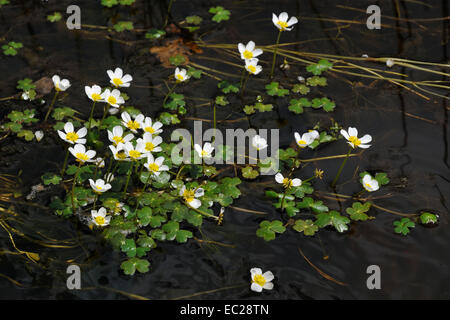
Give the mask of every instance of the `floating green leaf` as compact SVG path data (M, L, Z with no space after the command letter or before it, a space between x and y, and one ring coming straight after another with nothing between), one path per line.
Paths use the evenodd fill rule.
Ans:
M278 82L271 82L271 83L265 86L268 95L269 94L271 96L275 96L282 97L289 94L289 90L285 89L281 86L280 86Z
M354 202L351 208L347 208L346 211L349 215L351 219L351 220L358 221L365 221L370 218L369 217L366 213L370 208L372 203L368 202L362 204L359 202Z
M319 75L323 72L329 70L331 67L332 69L333 64L328 61L329 60L323 59L318 62L319 63L312 64L307 66L307 71L312 73L315 75Z
M53 173L45 173L45 174L41 176L41 178L45 185L53 184L54 185L58 185L62 179L62 177Z
M226 94L231 92L235 93L239 92L239 89L237 85L232 84L227 81L222 81L218 84L218 88L222 90L222 92Z
M129 31L134 29L133 22L131 21L120 21L113 25L114 29L118 32L122 32L126 30L128 30Z
M393 225L396 227L394 229L396 233L406 235L410 232L410 228L414 228L415 227L415 223L408 218L403 218L400 220L394 221Z
M47 18L47 20L53 23L61 20L62 18L62 16L60 12L55 12L51 15L48 15Z
M262 237L266 241L274 240L277 232L278 234L284 233L286 229L283 225L281 221L277 220L270 221L266 220L260 223L260 227L256 232L257 237Z
M218 7L211 7L208 12L214 14L213 18L212 16L212 20L218 23L219 23L222 21L230 20L229 19L230 15L230 11L225 9L221 6L216 6Z
M330 225L334 226L337 231L341 233L349 229L347 225L351 222L350 221L347 217L343 216L341 216L339 212L332 210L332 211L325 213L321 213L316 216L316 220L315 223L318 227L322 228L327 226Z
M149 39L154 40L160 39L164 37L166 33L164 30L161 30L153 28L154 29L150 29L145 35L145 38Z
M289 110L297 114L300 114L304 112L304 107L309 107L311 106L311 102L306 98L302 98L298 99L292 99L290 100L290 104L288 107Z
M294 225L293 228L295 230L299 232L303 232L305 236L313 236L318 230L318 226L314 224L315 223L311 220L304 220L298 219L300 220L296 220Z
M242 176L247 179L255 179L258 175L259 177L259 173L258 171L253 169L253 167L249 166L245 166L247 167L242 168Z
M436 224L438 221L437 215L434 214L429 212L422 212L420 216L420 222L425 225L430 224Z
M135 257L125 261L121 264L121 268L124 272L125 274L130 275L134 275L134 274L136 270L140 272L141 273L145 273L149 271L149 266L150 264L148 260L142 259L140 259Z

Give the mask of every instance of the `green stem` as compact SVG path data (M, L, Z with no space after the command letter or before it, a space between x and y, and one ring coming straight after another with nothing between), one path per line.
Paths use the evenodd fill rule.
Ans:
M67 147L67 149L64 161L63 167L61 171L61 176L62 178L65 172L65 170L67 163L69 154L69 150Z
M214 142L216 137L216 105L214 102L213 107L213 120L214 136L214 140L211 142Z
M240 86L242 89L242 86L245 75L246 70L244 66L242 73L240 81Z
M93 206L93 210L97 209L96 208L96 202L98 198L98 194L96 192L95 195Z
M176 175L175 181L176 180L178 180L179 176L184 168L186 166L184 164L181 166L180 167Z
M166 17L164 25L164 27L166 27L168 23L169 16L171 11L172 5L174 1L175 0L170 0L169 3Z
M92 129L91 128L91 126L93 115L93 114L95 107L96 101L94 101L92 106L90 114L89 123L88 130Z
M246 77L241 88L241 98L244 94L244 93L247 81L248 81L250 74L249 72L248 72Z
M128 174L125 187L123 194L123 197L127 196L126 195L127 190L130 178L133 171L134 163L133 161L132 164L128 172Z
M278 34L278 35L275 48L274 49L273 59L271 71L270 76L270 78L272 78L274 71L276 59L277 52L280 39L282 31L281 29Z
M169 91L166 95L163 101L163 106L164 106L169 96L174 90L178 84L178 83L177 81L174 85Z
M56 99L59 93L59 91L55 91L55 93L50 106L44 119L44 122L46 122L50 114L53 109L54 105L56 101Z
M335 186L345 165L349 157L352 150L352 147L350 147L346 156L339 169L337 174L334 179L331 185L333 187Z
M287 189L286 187L282 198L281 205L281 210L283 213L284 208L284 204L285 198L287 194L287 193L290 188L288 187Z
M308 182L315 178L315 176L314 176L313 176L301 182L304 183Z
M75 213L74 196L74 191L77 179L78 179L80 169L82 162L80 161L78 166L76 174L74 178L74 180L72 186L71 194L72 210L73 215Z
M104 112L98 128L100 129L103 122L105 118L107 113L108 113L110 106L109 104L104 107Z
M151 176L152 175L150 171L149 170L149 174L144 185L144 187L142 191L142 193L144 193L147 187L150 180Z

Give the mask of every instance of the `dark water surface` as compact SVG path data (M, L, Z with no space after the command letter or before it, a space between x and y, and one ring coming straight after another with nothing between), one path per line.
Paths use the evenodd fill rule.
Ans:
M259 221L281 217L264 195L264 189L273 186L273 177L264 177L241 184L242 196L233 206L266 212L263 216L227 208L223 227L206 220L197 237L234 245L234 248L201 244L193 240L184 245L163 243L150 254L151 270L146 275L125 276L119 268L124 255L105 244L99 235L76 223L76 219L64 220L39 207L16 204L15 209L19 214L15 227L30 238L13 235L18 248L40 254L40 264L34 264L20 255L0 254L0 298L83 299L127 299L126 292L154 299L170 299L221 288L241 286L196 296L201 299L407 299L450 299L450 230L449 226L448 107L446 100L432 95L428 101L409 91L382 81L333 74L328 77L329 85L320 91L337 102L337 107L331 115L309 109L299 117L287 110L288 99L275 101L277 111L253 115L251 125L256 128L280 128L280 147L288 147L293 141L293 133L305 131L318 121L328 125L330 116L345 127L354 126L374 137L373 145L362 157L349 159L340 181L351 180L356 163L363 170L386 171L392 182L377 193L391 195L375 201L380 206L404 213L415 213L426 208L439 214L441 223L435 228L418 226L406 237L394 233L392 223L398 217L372 208L376 220L351 224L350 230L344 234L325 229L311 239L290 230L269 243L255 236ZM282 42L306 41L290 49L347 56L397 57L439 63L448 63L448 20L425 20L449 16L447 1L305 1L225 1L175 0L172 12L174 22L190 15L199 15L205 18L198 33L204 42L236 44L253 40L260 45L274 44L276 31L271 21L272 12L286 11L301 18L293 31L283 33ZM106 26L112 21L133 20L136 28L159 27L163 21L166 4L162 1L138 1L133 8L103 9L99 1L14 1L0 9L0 40L21 41L25 47L17 57L0 56L0 98L14 95L17 80L29 77L35 80L57 74L72 81L67 97L60 104L75 108L87 117L90 106L84 94L84 85L107 85L106 70L119 66L135 77L131 87L126 91L131 98L130 103L152 117L158 115L166 90L163 82L174 70L162 67L149 50L152 44L142 32L112 33L109 40L104 30L84 27L78 31L68 31L63 22L53 24L46 21L46 15L56 11L64 12L69 4L81 6L83 24ZM23 169L21 189L27 195L30 186L40 182L40 176L63 161L64 153L56 137L49 134L39 143L23 143L20 139L8 138L0 142L0 173L16 174ZM188 97L188 117L212 119L210 107L195 107L218 94L216 80L205 77L177 90ZM274 291L257 294L249 290L249 269L256 266L271 271L276 275ZM241 63L221 50L203 49L203 53L190 57L195 63L241 76L238 68L203 58L210 57ZM66 267L72 259L82 266L82 291L66 290ZM316 189L330 191L327 186L340 165L340 159L314 163L325 171L325 180L316 182ZM383 14L381 30L367 30L365 9L371 4L379 4ZM366 268L371 264L380 265L382 289L370 291L366 286ZM347 149L343 141L304 154L305 158L345 153ZM231 105L218 111L218 119L237 119L242 117L243 102L236 100ZM219 5L231 10L231 19L218 25L210 20L209 7ZM282 81L294 81L299 74L306 75L304 66L293 63L286 73L277 72ZM13 108L37 107L27 102L11 101L0 102L2 119ZM347 286L343 286L323 278L299 255L299 247L313 264ZM401 68L393 68L414 79L449 80ZM0 250L13 251L9 235L0 228ZM350 194L359 190L356 181L338 186L338 192ZM43 247L37 241L51 242L49 238L74 247L68 248ZM218 128L248 128L248 122L220 123ZM39 204L48 205L52 189L39 193ZM267 53L262 56L263 67L269 70L272 55ZM330 208L343 210L337 202L324 200ZM312 166L298 175L303 178L311 176ZM248 94L257 95L252 87L256 82L249 82ZM192 120L183 120L182 126L192 128ZM397 16L396 2L399 6L401 20L388 18ZM341 19L339 24L325 19ZM384 65L371 65L383 69Z

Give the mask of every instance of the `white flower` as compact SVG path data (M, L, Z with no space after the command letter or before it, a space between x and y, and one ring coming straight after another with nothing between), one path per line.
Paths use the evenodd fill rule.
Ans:
M274 289L273 288L273 283L271 282L274 278L273 272L269 271L268 271L263 274L261 269L259 268L253 268L250 270L252 282L251 286L251 290L257 292L262 292L263 289L270 290Z
M108 113L112 115L114 115L118 113L119 111L119 109L117 108L109 108Z
M64 79L62 81L58 75L54 75L52 78L54 85L56 91L64 91L68 89L71 85L69 81L70 80Z
M178 82L183 82L189 79L190 77L185 69L180 69L177 67L174 74L175 78Z
M103 179L99 179L95 181L93 179L89 179L89 182L91 187L95 192L102 193L107 191L112 188L110 184L105 184L105 182Z
M288 15L286 12L282 12L278 17L273 13L273 16L272 20L274 25L281 31L286 31L284 30L290 31L293 29L292 25L298 23L298 22L297 18L293 16L288 20Z
M366 174L362 179L362 184L365 189L366 190L370 192L377 191L379 188L379 184L377 180L373 178L370 174Z
M87 129L84 127L80 128L77 132L74 132L74 127L72 123L71 122L67 122L64 126L64 130L65 132L60 131L62 130L57 130L57 132L61 139L72 144L82 144L86 143L86 139L82 139L87 133Z
M277 173L275 176L276 183L277 182L281 184L286 188L295 187L301 186L302 182L301 179L296 178L292 179L286 178L280 173Z
M144 165L151 173L157 176L163 171L168 171L169 169L167 165L163 165L164 159L164 157L159 157L155 159L154 159L153 155L149 153L147 156L147 161Z
M115 108L119 108L121 104L123 104L125 102L123 97L121 95L120 91L116 89L113 89L111 92L109 89L105 89L101 96L103 100L109 104L111 106Z
M163 130L161 129L163 125L162 123L158 121L159 122L152 123L152 119L149 117L145 117L145 119L142 123L142 129L146 132L148 132L154 135L156 135L162 132Z
M248 60L254 58L255 58L263 53L264 52L260 49L255 49L255 44L253 41L249 41L247 45L242 44L244 43L239 43L238 45L238 49L241 55L241 59Z
M304 148L304 147L308 146L314 142L314 140L318 138L319 137L319 133L315 130L312 130L308 132L303 134L302 136L297 132L294 133L295 140L297 144L300 148Z
M105 174L104 178L106 183L109 183L113 181L114 179L114 174L112 173L108 173L106 174Z
M205 191L201 188L187 190L184 184L180 190L180 196L182 196L188 205L196 209L200 207L201 206L201 202L198 198L203 196Z
M78 161L82 163L87 162L92 162L92 160L91 159L95 157L96 153L95 151L91 150L86 151L85 145L81 144L76 144L73 148L69 146L69 150L76 159Z
M44 136L44 134L42 130L39 130L35 132L35 136L37 141L40 142Z
M127 156L125 149L125 145L122 143L120 143L116 146L110 145L109 147L112 153L115 160L122 161L129 161L129 159L127 157Z
M123 70L120 68L116 68L114 72L111 70L107 70L107 73L110 78L110 83L114 85L116 87L128 87L130 86L130 82L133 80L132 76L128 74L124 75L123 74Z
M264 149L268 147L268 145L266 139L263 138L258 135L257 135L252 138L252 146L259 151Z
M133 132L136 133L138 128L139 129L142 128L142 123L144 119L144 115L140 114L133 120L130 115L126 112L122 112L121 117L123 121L122 122L123 125Z
M134 138L133 134L127 134L124 138L123 135L123 128L120 126L115 126L112 131L109 131L108 129L108 139L116 146L120 143L125 143L130 141Z
M211 143L205 143L203 147L203 149L200 145L196 144L194 146L195 151L197 152L200 158L211 158L212 154L213 150L214 152L214 147L212 147Z
M96 166L100 168L104 168L105 166L105 162L103 158L99 157L95 159L94 162Z
M157 136L153 138L151 134L147 132L143 134L143 139L137 139L137 143L143 143L145 147L145 152L158 152L162 151L162 147L157 146L162 143L162 138L158 136Z
M28 91L24 91L21 96L22 99L25 100L30 100L29 92Z
M126 142L124 147L127 155L130 159L131 160L137 160L142 159L145 155L146 151L145 150L145 144L142 142L137 142L135 148L131 142Z
M111 218L111 216L107 216L106 208L102 207L97 211L98 210L91 210L91 214L93 223L98 226L105 226L109 225Z
M252 58L254 59L246 60L245 61L245 69L250 73L254 75L255 75L259 74L262 70L262 66L258 65L258 61L260 61L256 58Z
M95 102L103 101L102 92L100 91L102 91L101 87L97 85L93 85L92 87L86 86L85 87L85 92L88 98Z
M299 82L304 82L305 80L306 79L302 76L298 76L297 79Z
M362 137L363 138L358 138L358 132L356 128L350 127L349 126L348 131L348 132L342 128L340 132L344 137L347 141L348 144L353 148L357 148L357 147L365 149L369 148L372 145L366 144L371 142L372 141L372 137L371 136L367 134Z
M393 59L387 59L386 62L386 66L390 67L394 66L395 63Z

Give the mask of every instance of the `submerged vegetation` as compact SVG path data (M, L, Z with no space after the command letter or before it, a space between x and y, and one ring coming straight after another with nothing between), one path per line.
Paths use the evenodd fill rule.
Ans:
M281 34L298 26L299 20L285 12L272 15L272 22L278 34L274 45L259 46L253 41L234 44L213 44L196 39L194 47L222 50L242 61L226 63L227 70L214 70L191 61L176 42L172 42L176 50L169 57L164 47L152 48L173 31L167 26L173 1L169 2L165 24L155 28L137 31L132 21L115 21L112 27L103 27L110 32L142 32L143 40L153 46L149 51L174 70L169 79L163 79L166 89L159 102L162 112L154 114L142 105L132 106L133 96L127 89L134 87L134 76L124 73L125 66L106 71L105 76L97 78L99 84L83 84L88 114L69 107L73 92L71 80L55 75L47 79L51 90L38 89L43 84L28 78L17 80L17 95L0 100L27 100L31 104L23 110L11 110L2 121L0 141L11 135L28 141L57 138L63 160L51 170L41 172L40 177L44 186L51 186L55 194L47 205L53 213L63 218L81 221L95 233L99 233L113 248L122 252L124 257L120 267L126 275L149 272L152 253L161 242L185 243L194 239L204 225L226 223L227 211L241 195L240 186L244 180L253 189L261 188L260 183L265 183L264 192L266 201L272 205L277 214L273 219L260 219L253 227L256 237L268 241L276 240L280 235L313 237L325 230L345 234L353 224L376 220L377 214L381 212L392 214L391 231L404 237L418 225L435 225L439 222L437 213L419 209L405 213L378 205L376 199L387 194L391 177L386 172L369 170L353 160L354 177L342 185L338 185L349 158L369 157L371 146L377 143L378 132L368 132L356 123L340 124L330 117L329 122L305 123L308 113L332 114L339 106L327 90L329 74L349 75L385 81L408 90L424 99L438 95L432 88L449 88L441 82L407 80L394 72L359 64L368 62L402 66L427 73L436 73L422 62L391 58L357 58L287 50L288 43L283 44ZM190 162L182 162L176 145L168 138L186 117L191 107L183 89L205 76L215 82L213 95L199 100L212 109L213 117L208 120L216 131L218 123L227 123L227 119L216 119L217 110L239 104L240 113L253 129L252 121L261 114L269 114L283 108L303 123L292 135L289 145L281 147L269 157L253 159L255 163L214 165L213 159L230 160L240 156L250 159L250 154L241 155L224 145L217 145L215 139L199 144L187 139L182 141L191 151ZM230 19L232 12L219 5L208 9L210 21L198 16L187 16L175 26L194 37L203 23L223 24ZM274 274L252 267L250 289L257 292L273 289ZM271 148L269 138L258 134L250 137L250 145L258 154ZM311 151L322 149L333 143L343 149L343 153L311 158ZM23 44L10 41L2 46L3 55L14 56L23 48ZM101 0L101 5L107 8L134 5L134 0ZM323 159L341 163L337 172L319 164ZM294 80L279 75L287 67L301 75ZM52 23L62 23L62 13L53 12L45 18ZM317 164L311 175L306 175L312 163ZM276 169L272 176L266 172ZM9 3L0 1L0 7Z

